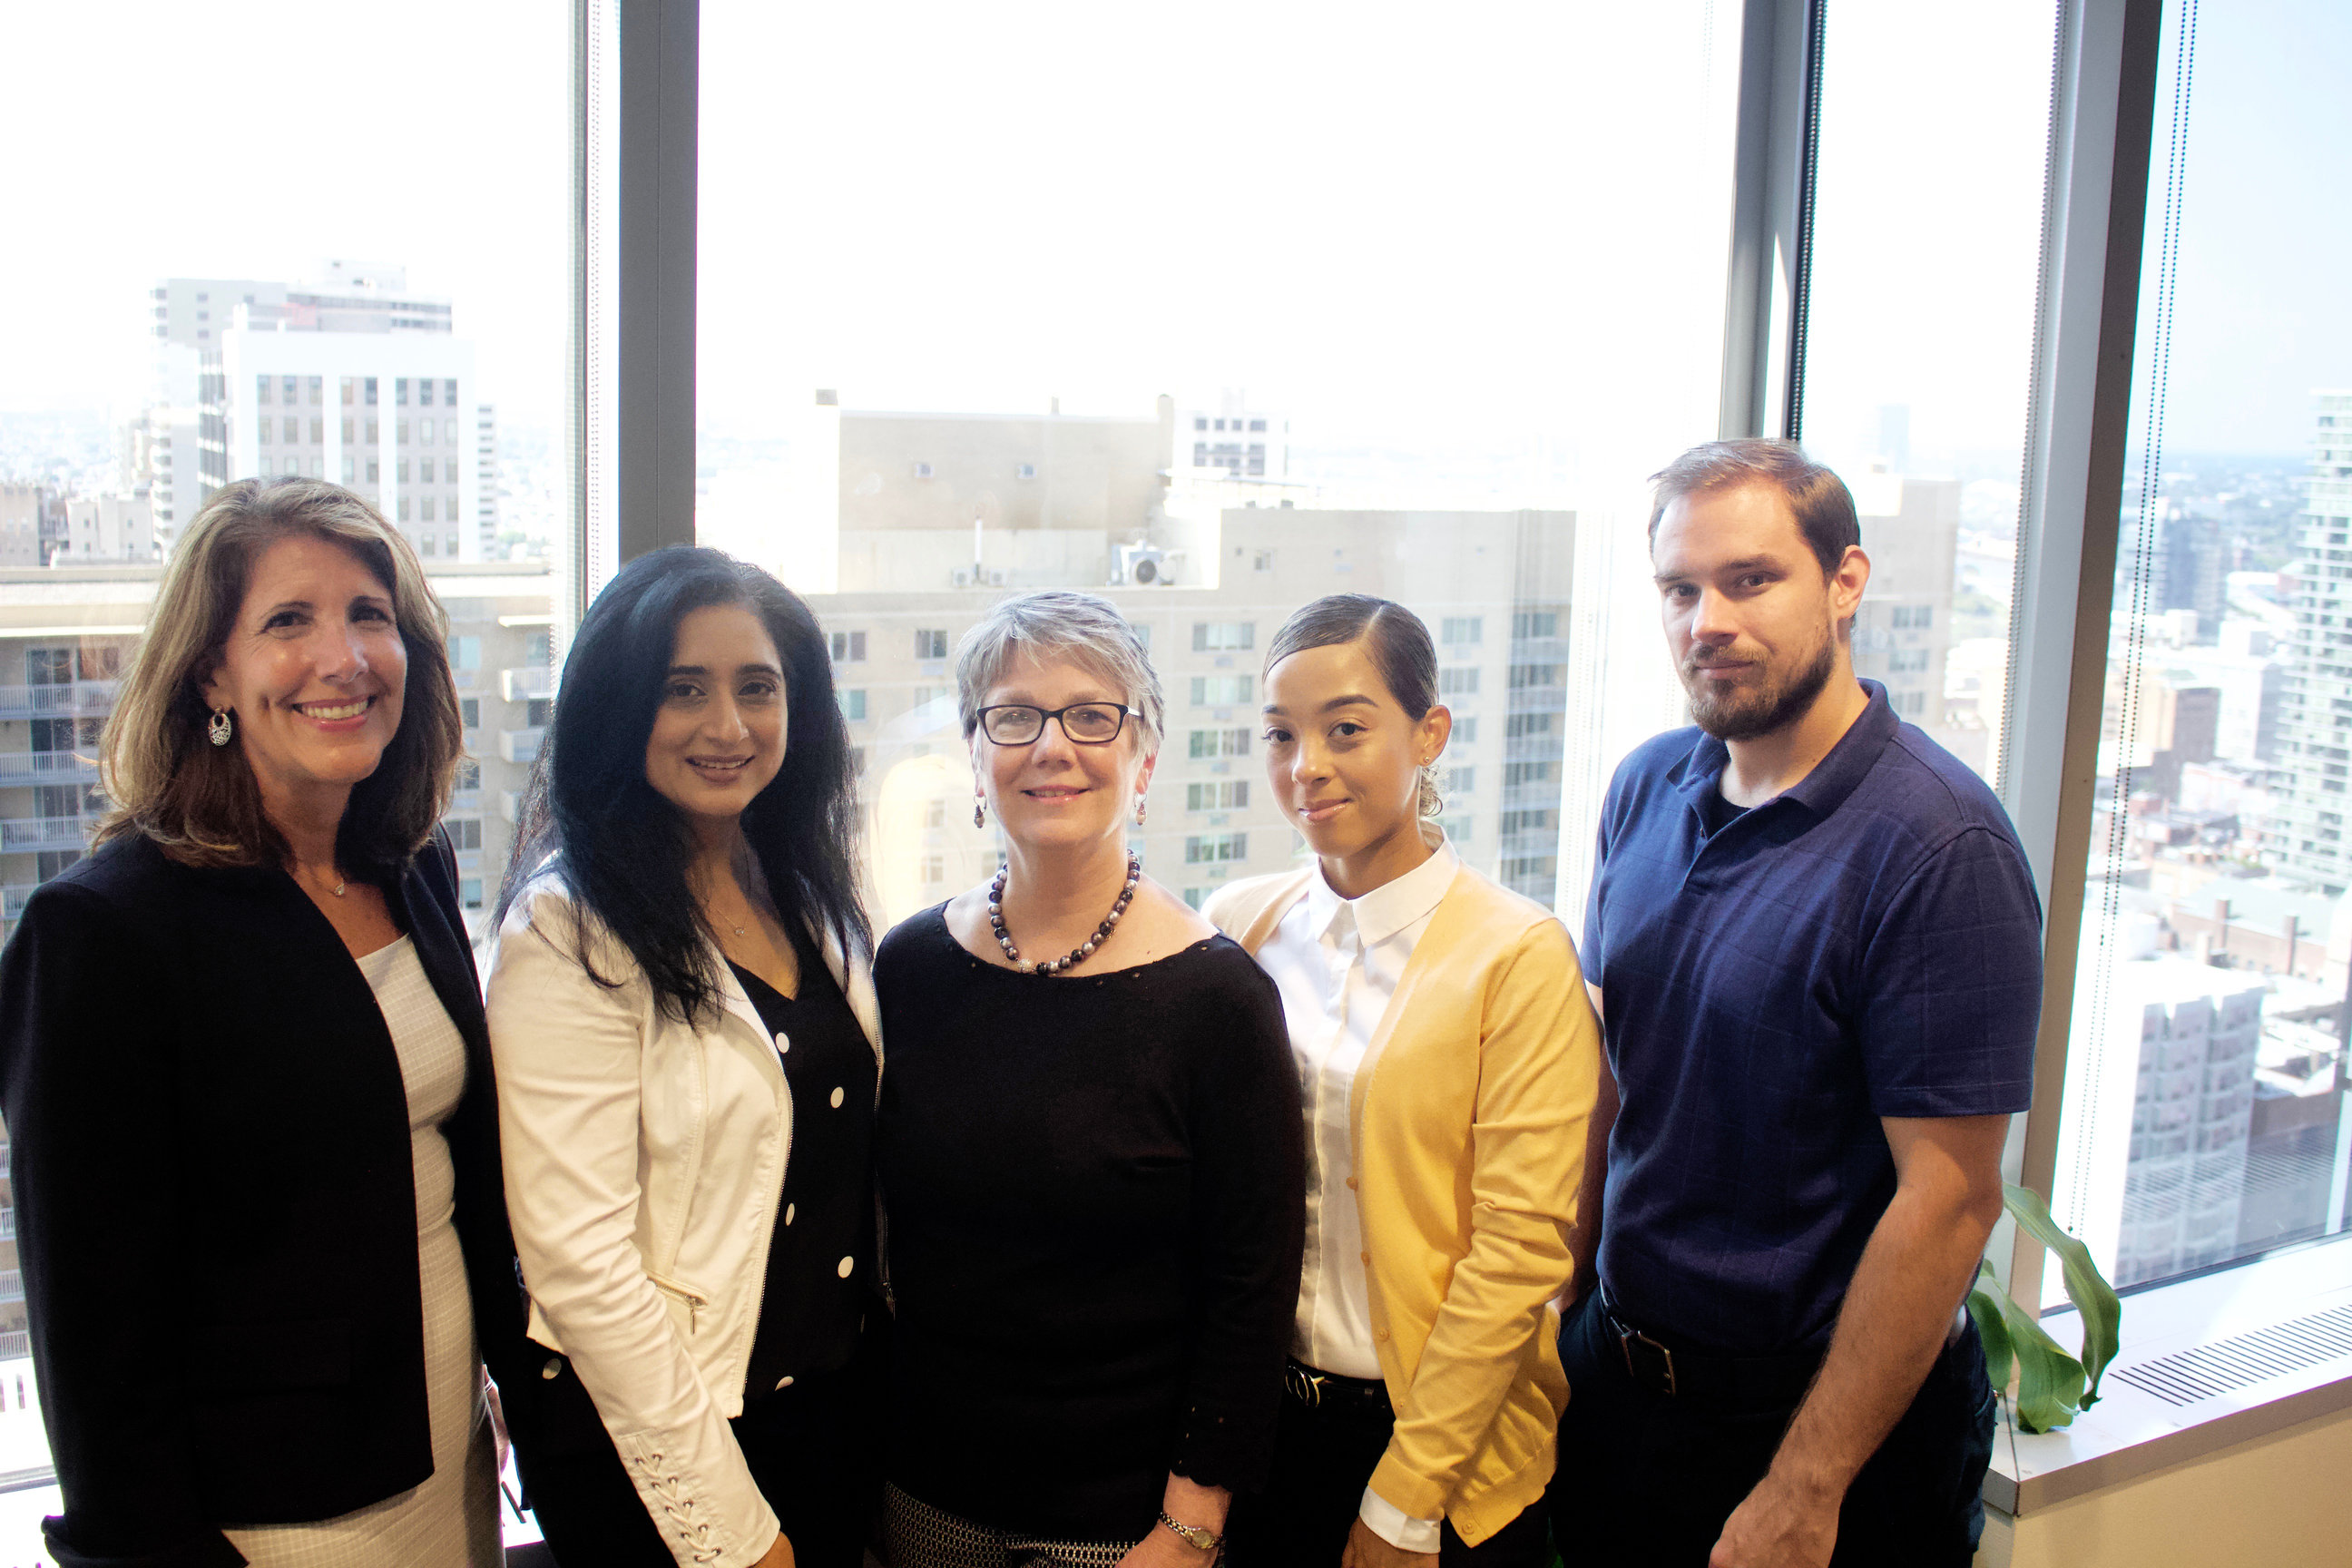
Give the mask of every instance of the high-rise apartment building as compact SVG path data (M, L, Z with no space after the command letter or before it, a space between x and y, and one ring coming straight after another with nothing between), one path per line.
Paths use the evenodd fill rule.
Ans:
M216 488L236 478L299 474L345 483L377 505L431 560L485 560L495 543L495 419L474 386L471 345L454 335L450 303L410 294L401 269L329 260L317 281L295 284L243 279L171 279L154 288L155 372L142 443L145 468L132 478L149 489L157 534L165 544Z
M2313 458L2298 532L2299 558L2294 575L2294 630L2280 693L2277 730L2278 760L2286 778L2264 840L2273 864L2310 879L2332 894L2352 888L2352 837L2347 837L2347 814L2352 814L2352 390L2318 393Z
M2263 974L2226 969L2153 951L2155 921L2124 932L2144 944L2111 964L2105 985L2078 990L2075 1012L2076 1067L2060 1137L2061 1188L2070 1206L2058 1219L2089 1246L2095 1259L2117 1286L2166 1277L2236 1256L2267 981ZM2095 952L2098 935L2085 927L2086 952Z
M1289 867L1300 842L1266 790L1262 766L1259 678L1267 639L1293 609L1324 594L1350 590L1399 600L1423 616L1439 646L1441 697L1457 719L1444 766L1446 825L1465 859L1546 903L1554 897L1566 726L1566 632L1574 517L1561 512L1323 511L1284 505L1206 507L1202 489L1171 485L1172 451L1186 445L1185 421L1166 398L1151 418L838 413L838 591L810 595L833 640L836 681L864 773L867 867L877 919L895 920L985 878L997 861L995 828L972 826L972 779L954 702L953 649L966 630L1005 592L1055 586L1087 589L1116 603L1144 639L1162 680L1169 716L1144 826L1130 835L1151 873L1197 903L1223 881Z
M1990 738L1984 726L1948 724L1945 708L1947 659L1952 642L1952 609L1961 488L1957 480L1911 478L1886 472L1855 476L1849 484L1857 508L1862 546L1872 563L1868 589L1853 623L1853 649L1856 674L1883 682L1895 713L1925 730L1979 772L1986 766Z

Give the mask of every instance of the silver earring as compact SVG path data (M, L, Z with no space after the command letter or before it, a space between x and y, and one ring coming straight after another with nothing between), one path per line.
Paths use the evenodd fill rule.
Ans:
M973 821L976 828L983 828L985 824L984 808L984 802L976 798L973 815Z
M214 711L207 724L207 736L212 745L221 747L228 744L234 734L233 721L229 709L221 709Z
M1139 827L1145 825L1146 817L1146 802L1144 797L1139 794L1136 801L1135 816L1136 825Z

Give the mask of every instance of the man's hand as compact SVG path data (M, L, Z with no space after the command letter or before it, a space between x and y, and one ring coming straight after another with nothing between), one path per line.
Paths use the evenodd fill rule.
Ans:
M1193 1549L1175 1534L1155 1521L1149 1534L1120 1559L1118 1568L1205 1568L1216 1561L1219 1553Z
M1408 1552L1391 1543L1378 1534L1360 1517L1353 1522L1341 1562L1341 1568L1436 1568L1438 1554Z
M795 1568L795 1557L787 1535L781 1531L771 1549L752 1564L752 1568Z
M1842 1499L1836 1496L1808 1496L1768 1475L1732 1513L1708 1558L1708 1568L1826 1568L1834 1549Z

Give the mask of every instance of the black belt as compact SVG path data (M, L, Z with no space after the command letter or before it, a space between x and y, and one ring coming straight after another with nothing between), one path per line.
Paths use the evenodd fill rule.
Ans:
M1291 1358L1285 1366L1285 1387L1287 1396L1304 1408L1317 1413L1393 1419L1393 1409L1383 1381L1360 1379L1321 1371Z
M1641 1387L1664 1395L1744 1405L1792 1405L1802 1395L1824 1357L1825 1349L1816 1348L1770 1356L1742 1357L1698 1352L1627 1323L1612 1310L1603 1291L1596 1290L1592 1304L1605 1335L1613 1340L1628 1375Z

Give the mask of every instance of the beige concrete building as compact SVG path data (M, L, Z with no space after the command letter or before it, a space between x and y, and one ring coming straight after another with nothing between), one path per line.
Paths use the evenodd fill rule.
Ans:
M1118 605L1149 646L1167 698L1167 732L1147 804L1147 825L1130 835L1150 872L1198 904L1219 882L1289 867L1300 842L1269 795L1263 769L1260 675L1266 643L1291 610L1328 592L1362 592L1400 600L1423 616L1439 643L1443 700L1456 715L1454 738L1444 758L1447 825L1469 862L1549 903L1553 896L1565 726L1565 640L1572 514L1539 512L1332 512L1260 509L1225 511L1219 520L1221 578L1215 584L1066 584L1097 590ZM952 654L961 637L1006 589L982 587L821 595L810 601L832 636L841 701L861 757L869 829L866 850L877 922L893 922L992 874L1000 854L995 829L972 826L973 779L956 710Z

